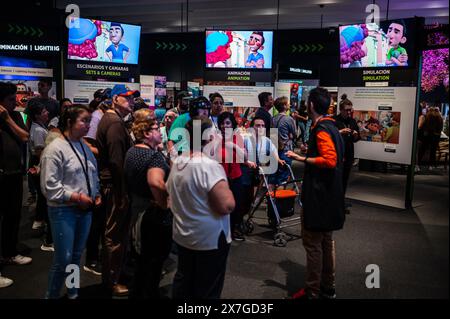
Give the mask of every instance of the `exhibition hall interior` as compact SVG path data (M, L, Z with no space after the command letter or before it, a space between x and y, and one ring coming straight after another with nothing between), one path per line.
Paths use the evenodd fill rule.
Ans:
M254 300L343 299L449 299L449 2L445 0L250 0L236 1L214 0L24 0L0 12L0 302L15 299L94 299L205 300L209 299ZM249 305L248 312L271 313L265 303Z

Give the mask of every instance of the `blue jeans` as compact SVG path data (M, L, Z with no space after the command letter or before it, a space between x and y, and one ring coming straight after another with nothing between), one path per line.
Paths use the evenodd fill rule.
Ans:
M46 298L51 299L58 298L66 276L66 267L70 264L74 264L80 267L80 260L88 238L92 217L92 212L83 212L74 207L67 206L65 207L48 207L48 211L54 243L55 250L52 265L49 272L48 285L48 289L46 294ZM75 298L78 294L78 288L68 288L68 294L69 298Z
M271 184L278 185L284 182L286 182L290 175L290 173L289 169L285 166L278 165L278 169L277 172L269 176L269 184ZM285 154L288 150L284 150L282 151L278 151L279 158L285 161L290 167L292 164L292 159L286 156Z

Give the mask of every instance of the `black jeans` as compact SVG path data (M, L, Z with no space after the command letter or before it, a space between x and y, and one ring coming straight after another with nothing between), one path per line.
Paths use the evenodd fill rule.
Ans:
M178 244L178 266L173 283L173 299L219 299L222 291L225 277L227 259L230 246L226 241L223 231L218 239L218 249L203 251L188 249Z
M2 217L1 236L1 240L2 254L4 258L14 257L18 254L17 249L19 227L21 218L22 201L23 193L23 179L22 174L7 175L0 175L0 217Z
M106 213L104 201L102 205L93 209L92 222L89 235L86 246L86 265L94 264L99 262L99 256L100 258L99 250L99 246L102 240L103 235L105 231Z
M241 224L243 220L243 216L241 207L242 203L242 198L243 186L241 182L241 177L229 181L229 185L235 200L235 208L231 214L230 215L230 226L232 233L235 231L236 227L237 226Z
M353 158L348 158L350 159L346 159L343 163L343 183L344 197L345 195L348 184L348 182L351 171L353 164Z
M151 298L156 299L160 298L159 287L163 265L169 255L172 245L172 229L171 216L169 211L164 211L157 208L146 212L142 218L141 225L141 240L140 244L141 252L136 258L136 266L134 280L131 290L131 298Z
M36 210L35 221L45 221L47 227L45 235L45 244L52 244L53 242L51 230L51 225L49 220L48 211L47 201L42 192L40 184L40 173L35 175L31 175L31 179L35 187L36 192L37 196L36 206Z

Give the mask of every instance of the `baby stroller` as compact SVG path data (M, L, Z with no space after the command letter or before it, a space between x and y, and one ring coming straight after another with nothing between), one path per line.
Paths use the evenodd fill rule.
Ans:
M286 247L289 236L281 229L301 224L301 216L294 216L296 202L301 208L300 189L301 180L295 178L292 168L287 164L285 164L289 170L290 174L290 179L282 184L275 186L273 191L269 191L269 185L267 177L261 167L258 167L260 182L256 192L255 197L248 215L247 219L244 223L244 233L249 234L254 231L254 225L252 220L255 213L265 198L268 206L268 220L269 224L275 230L274 239L274 245L280 247Z

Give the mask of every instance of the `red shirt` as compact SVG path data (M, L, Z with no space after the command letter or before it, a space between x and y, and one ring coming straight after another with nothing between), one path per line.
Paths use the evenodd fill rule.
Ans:
M224 139L222 143L221 154L221 164L223 167L225 171L226 175L229 179L236 179L243 175L241 170L240 163L237 162L236 150L233 148L232 160L231 164L229 161L231 160L226 161L227 157L227 151L229 152L230 150L226 150L225 145L225 141ZM234 134L233 139L233 144L238 147L239 147L240 143L238 143L237 135L236 137Z

